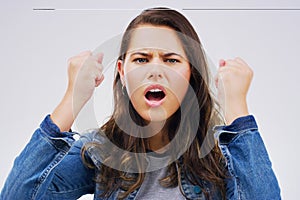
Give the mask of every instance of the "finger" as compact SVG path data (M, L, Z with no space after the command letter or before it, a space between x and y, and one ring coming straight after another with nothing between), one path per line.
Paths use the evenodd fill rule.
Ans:
M104 55L103 53L96 53L98 54L94 54L93 57L98 63L102 64L103 59Z
M89 50L85 51L84 51L78 54L77 56L79 57L83 57L91 55L93 53Z
M102 73L101 76L98 78L96 78L95 83L95 87L97 87L101 84L104 79L104 75Z
M249 66L248 65L242 58L238 57L237 56L234 60L239 63L243 65Z
M218 74L214 77L215 87L218 88Z
M225 63L225 66L233 68L231 67L239 67L241 64L240 63L236 61L231 59L227 59Z
M78 62L82 60L82 57L86 57L90 55L91 55L91 51L84 51L76 55L69 58L68 61L69 65L71 63Z
M99 81L99 84L103 81L104 77L104 76L102 72L102 65L98 63L97 62L96 67L94 70L96 71L94 71L95 75L95 83L98 83Z
M73 57L72 61L75 63L77 63L77 65L79 68L83 68L82 67L85 62L89 62L90 58L90 57L92 54L92 52L90 51L86 51L82 52L74 57Z
M237 65L236 69L238 69L248 73L250 76L253 76L253 72L249 65L242 59L238 57L237 56L234 60L235 63L236 61Z
M95 67L96 65L96 69L102 73L103 69L103 65L97 62L96 61Z
M225 90L224 85L224 81L223 77L224 79L224 74L222 73L218 73L216 77L215 78L215 82L216 88L218 92L218 94L223 93L224 95L224 88Z
M220 67L217 73L214 78L215 85L218 90L219 82L221 81L221 77L222 71L221 69L224 67Z
M222 67L226 65L226 61L224 59L220 59L219 62L219 66Z
M98 55L97 53L97 62L101 64L102 64L103 59L104 55L103 53L99 53Z

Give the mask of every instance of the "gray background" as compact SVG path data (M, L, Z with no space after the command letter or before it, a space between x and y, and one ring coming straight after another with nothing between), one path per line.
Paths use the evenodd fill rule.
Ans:
M62 97L66 88L67 80L67 59L72 56L84 50L93 50L102 43L121 33L131 19L143 9L155 6L168 6L179 10L191 21L197 31L210 58L216 65L220 58L232 58L239 56L245 59L254 71L254 78L249 92L248 99L250 111L256 116L262 136L265 142L282 190L283 199L297 199L299 186L298 151L297 145L300 137L298 128L299 118L300 86L299 82L300 10L266 10L272 8L300 8L300 2L290 0L281 2L269 1L225 1L203 1L199 3L191 1L183 1L175 3L154 1L143 3L139 1L123 4L116 1L110 1L104 4L97 1L86 1L82 3L78 1L35 1L31 0L24 2L12 1L8 2L0 1L0 54L1 58L0 77L1 94L0 101L0 123L1 127L0 154L0 187L2 187L15 158L24 147L46 114L51 113ZM105 72L106 79L96 91L95 100L95 111L99 125L104 121L111 111L111 81L112 67ZM238 8L242 10L182 10L184 8ZM56 11L33 11L33 8L56 8ZM91 199L90 194L80 199ZM254 10L243 10L245 8L254 8Z

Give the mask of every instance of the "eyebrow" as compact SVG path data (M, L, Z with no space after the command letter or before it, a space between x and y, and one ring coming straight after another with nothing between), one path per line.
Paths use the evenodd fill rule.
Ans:
M137 52L130 54L130 58L131 57L135 55L137 55L146 56L144 57L148 56L150 56L148 55L152 53ZM177 56L182 57L182 56L176 53L173 52L169 53L161 54L165 57L175 56L173 55Z
M140 52L136 52L131 54L130 53L130 57L134 56L135 55L150 56L149 55L148 53Z
M164 56L165 57L175 56L173 55L177 56L182 57L182 56L176 53L172 53L174 52L170 53L163 54Z

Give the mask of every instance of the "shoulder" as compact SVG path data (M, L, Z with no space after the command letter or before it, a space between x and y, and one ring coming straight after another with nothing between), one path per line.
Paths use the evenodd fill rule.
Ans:
M103 144L103 142L104 144L106 140L107 142L107 137L106 137L104 132L102 130L98 129L90 129L88 130L87 130L80 134L80 138L79 139L82 143L83 144L90 143L90 142Z
M108 153L107 148L102 148L105 147L109 140L103 131L99 129L89 129L80 134L80 138L77 142L80 147L84 152L85 158L92 164L99 168L101 167L103 159L103 155L107 155L104 153Z
M74 153L75 152L79 152L84 148L89 151L90 151L89 148L98 144L104 144L107 139L103 131L100 131L100 129L90 129L78 134L80 133L76 133L78 139L75 138L76 141L75 141L71 147L70 151ZM79 139L78 137L79 135Z

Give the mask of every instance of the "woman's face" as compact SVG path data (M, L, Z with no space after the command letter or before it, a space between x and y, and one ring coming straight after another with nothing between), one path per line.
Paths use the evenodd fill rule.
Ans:
M132 32L128 50L127 50L125 59L122 61L118 61L118 69L122 83L126 88L131 101L134 107L141 117L148 121L160 122L165 120L175 113L179 107L188 89L191 72L189 64L181 42L173 29L163 26L141 25Z

